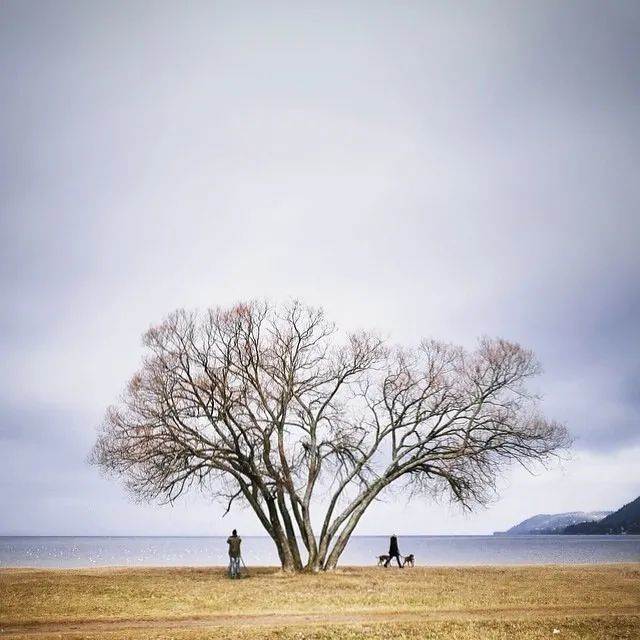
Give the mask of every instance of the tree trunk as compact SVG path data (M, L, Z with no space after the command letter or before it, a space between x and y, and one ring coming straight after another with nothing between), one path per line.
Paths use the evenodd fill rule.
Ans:
M270 516L271 525L273 529L273 537L279 551L280 559L283 571L290 572L294 572L297 568L289 541L286 534L281 525L274 498L270 498L267 502L268 509Z
M315 572L319 571L318 556L318 546L313 531L308 505L303 508L303 522L304 528L303 535L305 535L307 541L306 545L308 550L308 559L306 567L306 571Z
M364 513L365 508L358 508L349 519L344 529L340 532L332 549L328 557L324 563L323 570L328 571L335 569L340 556L344 550L353 531L362 514Z
M322 567L322 560L319 555L317 545L314 537L314 542L313 546L309 549L308 554L308 559L306 564L303 571L310 573L316 573L320 571Z
M285 502L284 495L279 492L278 499L278 506L285 526L287 543L290 549L293 560L294 566L296 570L301 570L303 566L293 524Z
M347 521L347 523L339 534L329 555L323 565L323 570L328 571L335 569L339 558L346 547L352 533L358 522L370 504L382 489L384 485L371 492L360 505L356 508Z

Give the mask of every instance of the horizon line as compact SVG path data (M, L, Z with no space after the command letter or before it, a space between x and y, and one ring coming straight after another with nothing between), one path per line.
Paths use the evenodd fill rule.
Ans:
M226 537L230 534L208 534L204 535L194 534L114 534L18 534L20 533L8 534L0 533L0 538L16 537L29 538L98 538L219 538ZM461 537L488 536L492 536L494 532L489 533L477 533L473 534L467 533L415 534L396 534L400 537L448 537L457 536ZM388 537L392 534L353 534L350 538L369 537ZM262 534L244 534L248 538L262 538L271 539L270 535Z

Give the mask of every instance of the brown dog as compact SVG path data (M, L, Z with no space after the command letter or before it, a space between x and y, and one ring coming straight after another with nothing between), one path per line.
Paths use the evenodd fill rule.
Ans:
M390 557L389 555L381 555L377 557L378 561L378 566L381 566L385 564Z
M404 557L403 567L409 566L414 568L415 564L415 559L414 554L410 554Z

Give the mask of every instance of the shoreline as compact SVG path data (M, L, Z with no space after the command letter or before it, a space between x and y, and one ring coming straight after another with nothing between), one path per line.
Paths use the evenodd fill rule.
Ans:
M582 563L544 563L484 564L437 564L431 565L417 564L413 567L408 567L402 570L410 571L415 570L463 570L520 569L585 568L603 567L640 566L640 558L636 561L621 561ZM67 567L35 566L20 565L10 566L0 566L0 573L7 571L83 571L92 570L101 571L112 570L116 571L193 570L227 570L228 565L216 564L188 565L160 565L156 564L122 565L115 564L111 565L86 565ZM391 569L400 570L398 566L390 565L387 569L372 563L367 565L359 565L355 564L339 565L332 571L337 572L344 570L378 570L383 571ZM251 564L247 569L281 571L281 567L277 565ZM293 575L313 575L306 572L299 572ZM320 574L328 572L317 572Z

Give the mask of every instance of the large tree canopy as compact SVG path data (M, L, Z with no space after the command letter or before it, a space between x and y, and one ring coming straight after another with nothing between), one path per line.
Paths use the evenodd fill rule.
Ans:
M229 510L236 499L249 504L275 543L284 570L317 570L334 568L361 516L382 491L394 484L408 493L444 491L467 508L487 499L504 464L542 461L568 443L565 427L544 418L537 409L537 398L526 389L526 382L540 371L532 352L502 339L481 339L475 352L427 339L412 349L388 345L373 333L340 334L320 310L295 302L282 306L252 301L229 309L214 308L204 313L177 311L143 336L147 353L140 371L131 380L120 402L108 410L91 458L103 468L124 478L129 489L144 499L174 500L185 490L196 485L224 500Z

